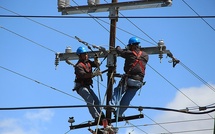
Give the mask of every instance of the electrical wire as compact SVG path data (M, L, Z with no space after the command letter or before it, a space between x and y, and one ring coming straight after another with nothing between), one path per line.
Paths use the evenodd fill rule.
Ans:
M29 18L30 17L32 16L27 16L21 15L13 11L8 9L1 6L0 7L1 8L5 10L14 14L16 14L17 18L18 16L21 17L22 17L31 21L47 28L59 33L71 38L76 39L76 38L70 35L60 31L51 27L46 25L34 20ZM110 25L111 25L111 24L103 20L98 18L99 17L95 17L94 19L94 16L88 13L87 13L89 17L93 18L97 23L107 31L109 32L109 30L100 23L99 24L98 20ZM116 28L118 29L133 36L137 36L136 35L129 32L121 28L117 27ZM152 43L140 37L140 39L145 40L143 41L150 43L148 44L153 44L154 46L154 43ZM116 39L120 42L125 46L127 45L125 44L120 40L117 38ZM75 5L79 5L74 1L73 2L77 4ZM64 17L70 17L68 16L61 16ZM12 15L11 16L12 18Z
M95 21L107 31L110 33L110 31L99 22L94 18L92 19ZM81 12L85 13L91 17L94 16L89 13L82 11ZM115 37L118 41L125 45L119 38ZM71 0L78 6L80 5L76 2L74 1L76 0ZM99 20L102 20L98 18L96 18ZM108 24L112 25L109 23L108 23ZM102 21L104 22L103 19Z
M23 15L24 18L29 20L35 23L47 28L59 33L68 37L75 39L76 38L70 35L60 31L51 27L46 25L34 20L29 18L30 17L25 16L25 18ZM23 16L15 12L4 7L0 6L0 8L1 8L7 11L17 15L18 16Z
M213 120L214 118L213 119L209 118L204 118L206 119L200 119L186 120L177 121L167 122L159 122L155 124L148 124L138 125L134 125L137 127L144 127L158 125L166 125L180 123L185 123L198 121L202 121ZM119 127L121 126L118 127L119 129L124 128L133 128L135 126L132 125L128 126L123 126ZM145 113L144 115L146 117L147 117Z
M138 129L142 132L146 134L149 134L137 126L128 121L127 122L127 123L134 127Z
M202 129L190 130L182 131L178 131L167 133L161 133L163 132L159 133L157 134L171 134L182 133L186 133L190 132L188 133L193 132L197 132L208 131L212 131L213 129L214 128L210 128L206 129Z
M89 16L55 16L51 15L53 16L35 15L0 15L0 17L7 18L29 18L27 19L32 18L39 18L56 19L84 19L88 18L90 19L94 18L97 19L102 18L117 19L117 18L124 19L191 19L208 18L213 18L211 19L215 18L215 16L211 15L212 16L124 16L124 15L120 13L122 16L113 17L107 16L91 16L93 15Z
M1 28L5 30L18 36L33 43L33 44L37 44L36 45L46 49L52 52L56 53L57 52L47 47L36 42L32 40L17 33L6 28L2 26L0 26L0 28Z
M148 64L147 65L152 69L160 76L172 86L182 94L188 99L196 105L198 106L199 105L195 102L184 93L172 83L166 78L162 75L156 70L151 66ZM212 116L208 114L208 117L209 115L212 119L213 117Z
M159 126L166 131L170 133L171 132L160 124L155 121L151 118L145 114L143 115L146 117Z
M213 120L214 118L213 119L209 118L204 118L206 119L200 119L186 120L177 121L163 122L159 122L158 124L166 125L169 124L181 123L185 123L190 122L200 121ZM147 126L158 125L156 124L146 124L142 125L136 125L139 126Z
M190 5L186 2L184 1L186 0L182 0L192 11L204 21L214 32L215 30L204 18L202 18Z
M210 113L215 112L215 107L211 107L207 109L212 109L210 110L205 109L208 111L200 112L190 111L186 109L175 109L159 107L155 107L139 106L127 106L121 105L117 106L103 105L67 105L65 106L42 106L26 107L18 107L4 108L0 108L0 110L19 110L36 109L56 109L69 108L73 108L90 107L100 107L109 108L113 107L118 108L128 108L137 109L152 110L164 111L173 112L188 114L192 114L197 115L206 114Z
M146 65L148 66L153 70L167 82L177 90L187 98L196 105L198 106L198 104L196 103L185 94L178 88L166 78L155 69L151 66L148 64Z
M24 75L17 72L11 70L0 65L0 69L1 68L5 70L20 76L32 81L38 83L36 84L40 84L44 86L52 89L59 92L69 96L77 99L86 102L84 100L74 96L70 94L58 89L48 85L39 81Z
M211 85L208 83L202 78L193 71L188 67L180 61L179 64L183 67L194 76L198 79L209 88L213 91L215 92L215 88Z

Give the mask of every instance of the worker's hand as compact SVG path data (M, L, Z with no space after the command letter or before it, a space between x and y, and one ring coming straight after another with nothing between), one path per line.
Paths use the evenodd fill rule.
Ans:
M92 77L98 76L102 74L100 71L101 70L97 70L92 73Z
M121 47L120 46L116 46L115 50L116 49L121 49Z
M101 63L97 55L95 55L94 58L94 62L98 68L99 65L100 67L100 63Z
M100 60L98 59L94 61L94 62L98 68L100 65Z

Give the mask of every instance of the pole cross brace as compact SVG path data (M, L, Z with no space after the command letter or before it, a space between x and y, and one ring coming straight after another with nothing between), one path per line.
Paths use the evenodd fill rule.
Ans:
M70 130L82 128L93 126L96 126L97 124L97 122L88 122L88 123L76 125L72 125L70 126ZM143 114L139 114L137 115L129 116L120 118L119 117L118 122L129 120L133 120L136 119L144 118L144 115ZM112 123L116 122L116 119L112 119L110 120L108 121Z
M159 53L166 54L170 52L171 51L167 50L166 51L166 46L162 46L162 51L160 51L160 46L157 46L153 47L147 47L139 48L148 54L150 55L157 54L161 54ZM79 58L77 54L75 53L77 52L74 52L70 53L56 53L57 56L55 56L59 58L59 61L74 60L78 60ZM109 54L117 55L116 50L111 50L110 52L106 53L104 53L100 51L94 51L94 53L90 51L88 52L86 53L88 53L88 57L90 58L94 58L94 54L97 53L99 58L103 58L107 56Z

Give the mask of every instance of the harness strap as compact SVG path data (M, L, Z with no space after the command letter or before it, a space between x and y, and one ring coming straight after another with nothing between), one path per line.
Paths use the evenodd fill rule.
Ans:
M127 73L128 75L130 71L135 67L137 63L139 64L142 70L143 73L145 69L145 68L143 64L142 64L140 60L140 56L142 55L142 51L139 51L138 55L135 51L132 51L132 53L136 56L136 60L132 65L132 66Z
M77 63L76 65L80 64L84 69L87 73L93 72L92 71L91 64L89 62L85 64L82 62ZM85 85L87 83L92 86L92 82L91 81L93 80L89 79L81 80L79 75L76 75L76 80L79 79L78 81L75 81L81 83L83 85Z
M77 63L82 65L83 68L84 66L85 71L89 73L90 71L91 73L92 68L91 70L91 66L89 62L87 64L86 66L83 62L82 62Z

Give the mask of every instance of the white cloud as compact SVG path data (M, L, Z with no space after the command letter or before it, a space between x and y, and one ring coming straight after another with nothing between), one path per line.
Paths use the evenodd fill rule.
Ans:
M36 112L27 112L25 115L26 118L30 120L35 120L33 121L37 120L44 121L48 121L53 117L54 113L52 111L48 110L40 110Z
M178 122L178 123L175 123L161 124L162 128L159 125L152 127L150 132L156 133L160 133L163 132L168 133L168 131L173 132L180 132L185 131L200 130L207 129L211 129L213 130L203 131L194 131L193 134L210 134L213 132L214 122L214 112L209 115L208 114L200 115L194 115L181 113L171 112L164 112L164 113L160 115L155 119L154 119L157 123L164 122ZM179 109L183 109L187 107L190 108L198 108L198 106L207 106L205 105L214 104L215 102L215 92L207 87L208 86L202 86L200 87L195 87L180 89L182 93L178 92L175 97L173 101L169 103L166 107L168 108ZM196 121L189 121L189 123L187 120L198 120ZM180 122L180 123L178 121L186 121L188 122ZM201 119L208 119L206 120L199 120ZM164 128L168 130L169 131L164 130L163 128ZM184 96L183 94L187 95L187 97ZM215 84L211 86L215 87ZM183 132L183 134L187 133ZM197 111L195 112L200 112L198 111ZM196 104L198 105L197 107ZM190 132L188 133L191 134Z
M48 110L38 110L34 112L27 112L23 117L17 118L7 118L0 120L0 133L3 134L40 134L44 128L44 127L42 124L45 122L50 121L54 114L52 111Z

